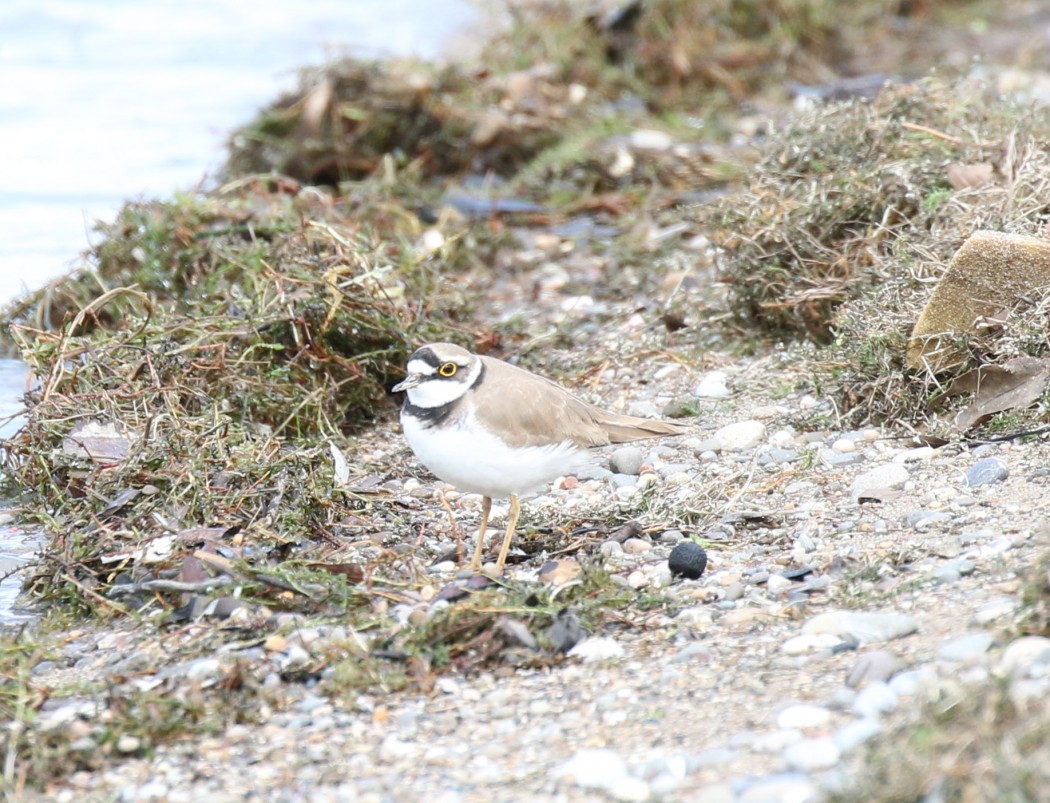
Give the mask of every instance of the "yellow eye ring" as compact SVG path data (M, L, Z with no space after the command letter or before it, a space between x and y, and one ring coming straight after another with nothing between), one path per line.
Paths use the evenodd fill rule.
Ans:
M458 369L458 366L452 362L445 362L439 367L438 372L442 377L448 378L454 376Z

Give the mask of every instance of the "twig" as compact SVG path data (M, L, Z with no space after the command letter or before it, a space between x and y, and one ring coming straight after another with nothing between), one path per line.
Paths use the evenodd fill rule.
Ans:
M958 138L923 125L906 122L902 122L901 127L907 130L924 133L951 143L959 145L965 144L962 140Z

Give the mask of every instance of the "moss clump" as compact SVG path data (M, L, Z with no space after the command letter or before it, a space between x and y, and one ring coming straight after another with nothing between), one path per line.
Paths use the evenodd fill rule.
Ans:
M1027 228L1038 224L1037 189L1041 158L1020 164L999 165L1000 172L985 186L953 188L949 181L949 166L993 161L1011 139L1026 149L1042 150L1049 131L1045 118L970 86L930 80L918 84L887 87L873 102L859 100L818 106L772 136L747 191L701 213L723 251L723 268L730 287L730 302L739 321L777 335L800 334L824 341L833 337L835 311L841 304L907 274L916 258L945 261L975 227L1022 229L1017 212L1029 215ZM1023 180L1018 185L1016 167L1024 168Z

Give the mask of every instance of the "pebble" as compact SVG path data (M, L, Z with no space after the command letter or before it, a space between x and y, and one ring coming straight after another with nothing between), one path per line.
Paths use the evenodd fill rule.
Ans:
M876 718L885 713L890 713L897 708L899 701L898 696L889 685L883 682L872 682L859 691L853 701L852 709L854 713L863 718Z
M138 752L141 747L141 739L133 735L125 734L119 737L116 744L117 751L124 754L130 754Z
M781 710L776 719L777 726L782 729L809 729L823 727L831 721L832 715L830 710L821 706L806 704L794 704Z
M630 554L643 554L652 550L652 545L649 541L638 538L628 538L622 545L623 552Z
M977 461L966 471L965 478L966 484L971 487L996 483L1009 478L1009 469L1005 462L998 458L989 457Z
M701 376L694 390L694 395L699 398L724 398L730 395L730 391L727 384L728 380L728 376L726 372L717 370L708 372Z
M638 475L640 469L643 464L645 457L643 450L635 446L625 446L616 449L610 456L610 466L613 472L624 475Z
M881 733L882 726L879 720L874 718L861 718L851 721L835 732L832 738L836 745L842 753L848 752L864 744Z
M624 801L643 801L649 799L651 792L649 786L644 780L631 776L624 761L616 751L603 748L588 748L579 750L564 763L555 769L552 774L555 780L566 782L580 788L604 792L615 800Z
M884 650L871 650L860 655L847 676L846 685L850 688L858 688L867 683L888 681L894 674L903 668L903 662L896 656Z
M710 663L712 656L709 648L703 644L698 642L691 642L678 651L670 660L671 663L695 662L702 663Z
M568 656L578 658L584 663L591 663L622 658L625 653L623 646L614 639L606 637L591 637L579 642L568 652Z
M920 530L925 528L932 524L941 523L951 521L954 517L949 513L939 511L917 510L905 514L904 519L905 526L912 529Z
M1014 612L1016 604L1014 599L1009 597L1001 597L990 600L980 607L974 615L973 620L974 625L984 626L992 623L999 619L1009 616Z
M909 478L910 474L907 468L898 464L888 463L876 467L855 478L851 486L850 497L855 503L861 498L873 493L901 487Z
M898 613L862 612L843 610L834 610L819 614L805 623L802 629L804 633L830 633L854 640L859 644L866 644L887 641L909 635L918 630L918 622L913 616Z
M937 658L943 661L968 664L975 662L984 656L993 642L994 638L992 634L987 632L976 632L967 634L954 639L942 645L937 651Z
M762 422L755 420L747 420L726 425L717 430L711 439L709 448L718 451L725 451L744 450L752 448L759 444L765 436L766 428Z
M769 577L766 583L766 587L769 594L776 596L783 594L797 584L783 576L774 574Z
M221 674L221 665L218 658L210 657L204 657L192 661L184 667L184 673L186 678L191 681L211 678Z
M785 762L793 769L806 772L811 772L831 768L839 762L841 755L841 750L832 738L821 738L805 739L788 746L784 752Z
M821 800L820 790L816 783L805 774L784 774L768 776L750 784L736 798L736 803L789 803Z
M1000 677L1010 677L1015 678L1028 673L1033 665L1050 663L1050 638L1039 636L1023 636L1012 641L1004 650L995 668L995 674Z
M834 647L841 643L841 639L837 635L824 633L804 634L792 638L785 641L781 648L784 653L790 655L801 655L826 650L830 651Z

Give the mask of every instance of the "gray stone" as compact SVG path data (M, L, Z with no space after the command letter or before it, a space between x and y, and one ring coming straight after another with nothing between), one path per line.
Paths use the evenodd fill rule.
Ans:
M804 739L787 747L784 752L784 758L789 767L793 769L808 772L828 769L836 765L841 757L841 751L833 740L825 737L821 738Z
M747 420L726 425L716 431L711 440L711 448L717 451L727 451L751 449L760 443L765 436L766 428L762 422L755 420Z
M637 486L638 479L637 474L614 473L609 478L610 484L615 488L633 487Z
M1028 673L1033 666L1039 664L1044 665L1050 663L1050 638L1039 636L1023 636L1012 641L1004 650L995 670L996 675L1000 677L1020 677Z
M651 551L652 545L649 541L639 538L627 538L623 544L623 551L628 554L642 554Z
M709 648L700 642L691 642L679 650L670 660L671 663L693 662L702 663L706 663L710 662L712 656Z
M881 733L882 729L881 723L876 718L860 718L852 721L841 728L831 737L842 753L846 753L864 744Z
M860 644L866 644L887 641L909 635L918 630L918 621L909 615L892 612L883 613L879 612L870 613L845 610L834 610L822 613L807 621L803 626L802 631L808 633L832 633L852 640Z
M908 479L910 475L907 468L899 464L893 463L888 463L876 467L855 478L851 486L850 495L852 500L856 502L861 498L871 494L901 487Z
M694 390L694 395L699 398L724 398L730 395L730 391L727 385L728 375L723 371L714 370L702 375Z
M883 714L892 712L897 708L899 701L898 695L885 682L875 682L866 686L858 692L852 706L854 713L863 718L877 718Z
M867 683L876 682L885 682L897 672L903 668L904 664L898 657L884 650L871 650L860 655L847 677L846 685L851 688L858 688Z
M986 632L974 632L951 640L942 645L937 652L937 658L943 661L968 664L975 662L986 654L993 641L993 634Z
M629 774L625 762L616 751L609 749L590 748L579 750L565 762L554 770L552 774L555 780L562 781L583 789L602 791L614 799L624 801L643 801L649 799L651 792L649 785L642 779L633 777Z
M1008 597L998 597L987 602L978 609L973 618L974 625L983 626L987 625L999 619L1009 616L1014 612L1016 605L1015 599Z
M613 471L618 474L633 475L637 475L644 461L644 453L641 448L634 446L625 446L616 449L610 457L610 465Z
M917 510L905 514L904 519L905 526L914 529L922 529L932 524L950 521L954 518L950 513L939 511Z
M998 458L990 457L979 460L966 471L965 479L967 485L973 487L981 485L991 484L1005 480L1009 475L1009 469L1005 462Z
M822 462L829 467L841 467L863 463L865 458L861 452L844 453L829 449L820 449L819 456Z
M807 704L794 704L786 707L777 714L776 723L780 729L803 729L824 727L831 719L832 715L830 710L822 706Z
M768 776L750 784L739 793L736 799L737 803L779 803L783 801L814 801L820 799L820 790L816 783L806 775L801 773L792 773Z

